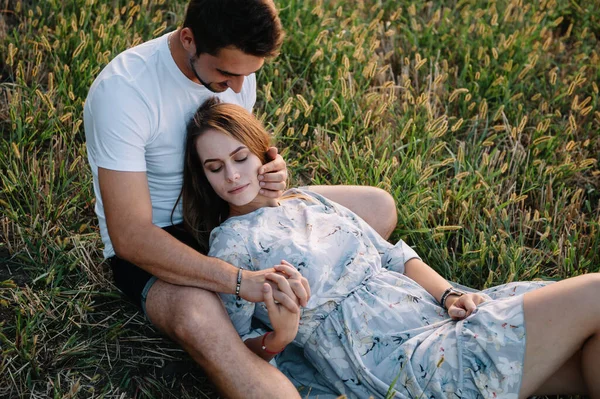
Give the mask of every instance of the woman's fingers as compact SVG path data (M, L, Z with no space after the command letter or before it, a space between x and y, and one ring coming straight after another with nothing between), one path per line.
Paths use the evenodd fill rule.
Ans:
M457 302L448 309L448 312L449 316L455 320L459 320L464 319L467 315L466 311L463 309L457 306Z
M310 289L309 285L308 280L301 275L299 271L288 262L282 259L282 264L274 266L277 272L284 273L288 278L288 282L292 290L298 299L299 303L303 306L307 306L308 301L310 298Z
M286 308L290 312L295 313L299 313L300 309L296 301L291 298L287 295L280 291L274 290L272 295L273 299Z
M480 297L477 295L472 295L468 294L462 296L452 304L448 310L448 313L453 319L458 320L464 319L473 313L477 307L478 304L485 301L485 299Z
M263 300L266 306L269 313L273 312L277 310L271 287L268 283L264 283L262 291L263 291Z
M271 282L277 289L273 290L273 296L275 300L287 308L291 312L295 313L299 312L298 299L295 294L286 277L278 273L269 273L265 275L265 278Z
M463 297L465 298L462 300L462 307L466 310L468 317L477 307L477 306L470 295L467 295ZM457 301L457 302L461 302L461 301Z

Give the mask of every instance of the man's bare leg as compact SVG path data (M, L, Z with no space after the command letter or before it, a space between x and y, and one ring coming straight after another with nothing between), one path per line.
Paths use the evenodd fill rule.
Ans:
M298 392L289 380L274 367L250 351L241 340L231 323L224 307L216 294L201 289L174 285L158 280L149 291L146 302L147 314L154 325L182 346L205 371L226 398L300 398Z
M351 186L341 185L339 186L309 186L310 190L322 195L329 199L342 205L351 210L363 219L385 239L387 239L395 229L397 222L397 211L395 202L392 196L384 190L375 187L367 186Z

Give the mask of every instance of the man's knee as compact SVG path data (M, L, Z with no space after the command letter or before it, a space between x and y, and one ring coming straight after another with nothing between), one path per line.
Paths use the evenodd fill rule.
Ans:
M147 305L147 313L152 323L158 328L176 341L184 344L193 342L193 346L199 346L205 341L215 342L225 337L229 338L237 336L224 307L217 294L197 288L174 286L158 280L148 294Z

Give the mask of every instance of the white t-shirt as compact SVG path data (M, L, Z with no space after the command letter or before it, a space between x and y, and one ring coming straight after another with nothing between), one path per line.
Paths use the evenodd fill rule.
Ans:
M187 78L177 66L169 50L167 41L169 33L122 52L104 68L91 86L84 107L84 124L89 162L91 167L96 201L95 208L104 244L104 256L108 258L115 254L108 234L102 199L98 183L98 167L119 171L146 172L152 204L152 222L159 227L180 223L182 219L180 206L171 218L171 212L180 192L182 183L184 147L187 124L197 109L208 97L216 96L225 102L238 104L252 111L256 98L256 79L254 73L245 79L241 92L237 94L230 89L222 93L216 94Z

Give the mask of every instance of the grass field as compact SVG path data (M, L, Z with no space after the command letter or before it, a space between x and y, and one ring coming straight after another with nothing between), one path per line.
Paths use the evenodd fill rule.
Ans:
M479 288L522 279L558 279L600 270L600 13L595 0L566 1L552 0L460 0L440 1L392 0L350 1L280 0L281 18L288 34L280 56L267 64L258 74L259 89L256 113L271 127L292 172L293 184L359 184L379 186L392 193L397 202L399 222L392 239L403 238L446 278ZM122 50L174 28L181 22L186 1L144 0L0 0L0 397L65 398L85 397L156 398L217 397L213 388L184 353L149 326L141 315L115 291L102 258L82 125L82 106L90 84L104 65Z

